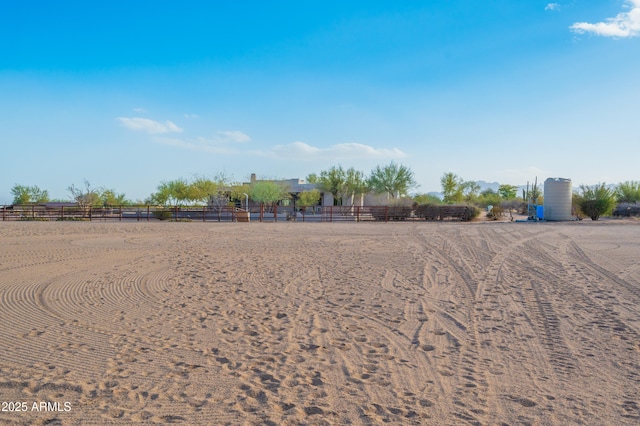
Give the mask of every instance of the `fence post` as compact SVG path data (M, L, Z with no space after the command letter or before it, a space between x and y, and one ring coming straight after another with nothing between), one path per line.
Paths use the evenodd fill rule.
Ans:
M176 205L175 208L175 219L177 222L178 218L178 205Z
M151 206L147 205L147 222L151 221L150 220L150 207Z
M360 220L360 206L356 206L356 218L357 224Z
M32 218L35 219L35 205L32 205Z
M385 206L385 223L389 222L388 221L388 206Z
M89 206L89 218L91 222L92 220L92 206Z
M122 221L122 205L120 205L119 208L119 221Z
M277 204L274 204L274 208L273 212L274 216L274 222L277 222Z
M3 207L3 211L2 218L3 216L3 221L5 221L6 215L6 205L4 205Z

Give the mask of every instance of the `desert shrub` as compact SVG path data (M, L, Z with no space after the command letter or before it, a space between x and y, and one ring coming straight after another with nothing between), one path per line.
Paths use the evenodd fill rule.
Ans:
M464 221L470 221L476 218L480 215L480 209L474 206L464 206L466 207L461 218Z
M155 219L162 220L171 220L173 217L173 213L168 209L162 208L164 209L155 210L153 211L153 215Z
M501 207L497 206L493 206L491 210L488 212L487 217L494 220L498 220L504 216L504 209Z
M20 219L20 221L48 221L48 218L44 217L37 217L25 216L21 216Z
M611 214L616 204L615 192L607 187L604 183L600 183L591 187L581 185L581 192L576 199L576 204L582 212L593 220L598 220L600 216Z

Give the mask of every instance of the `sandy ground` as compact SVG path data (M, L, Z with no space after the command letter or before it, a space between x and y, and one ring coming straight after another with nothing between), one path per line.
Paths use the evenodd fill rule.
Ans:
M240 224L198 223L0 223L0 424L126 424L130 423L237 424L509 424L557 425L580 424L640 424L640 222L595 222L561 224L481 223Z

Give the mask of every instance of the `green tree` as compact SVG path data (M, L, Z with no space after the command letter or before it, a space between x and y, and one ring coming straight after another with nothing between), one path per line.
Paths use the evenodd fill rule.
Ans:
M123 206L130 205L131 203L126 197L124 193L119 194L114 191L116 190L108 189L103 191L100 195L102 205L106 207L110 207Z
M473 181L464 181L461 185L461 190L465 201L470 202L477 198L479 194L480 190L480 186L477 182Z
M319 178L317 174L315 173L310 173L306 178L306 182L310 184L314 184L319 183Z
M499 193L495 191L489 188L481 192L476 201L480 206L486 207L490 205L495 207L503 205L502 204L503 199Z
M153 204L168 205L178 205L188 201L190 197L189 192L189 183L183 179L178 179L170 181L163 181L158 185L156 193L152 194L149 201Z
M323 191L331 193L334 199L334 205L340 205L342 204L340 196L344 188L346 180L346 173L341 166L334 167L327 170L321 171L318 180L318 184Z
M289 198L288 188L275 182L267 181L258 181L251 184L248 194L253 201L263 205L268 205L273 206L279 201Z
M640 181L627 181L622 183L618 184L615 191L617 197L617 201L621 203L636 203L640 201Z
M14 198L12 204L19 205L34 203L45 203L49 201L48 191L42 190L37 186L28 186L16 184L12 187L11 192Z
M410 168L403 165L399 165L392 161L389 165L383 167L377 166L373 169L369 178L369 185L376 193L385 193L392 198L398 198L401 196L407 195L409 190L417 186L413 173Z
M508 201L516 198L517 194L517 187L513 185L504 184L499 186L498 191L502 199Z
M202 177L197 177L189 184L188 193L188 197L190 201L195 202L206 203L212 199L212 197L217 196L219 187L217 183L210 179Z
M317 205L319 203L321 195L317 189L312 189L312 190L300 192L298 195L298 199L297 204L301 207L308 207Z
M581 211L595 221L601 216L607 215L611 213L616 204L616 196L614 191L608 188L604 182L590 187L584 185L580 185L581 193L577 199L577 204L580 210Z
M84 188L77 187L74 185L69 186L68 190L71 194L71 198L77 203L80 208L86 210L90 207L97 207L102 205L102 201L101 194L104 191L100 188L92 188L88 180L84 179Z
M354 206L356 197L360 197L362 203L362 197L370 190L369 183L363 172L355 170L354 168L349 168L345 173L345 180L341 192L346 196L351 198L350 206Z
M233 184L229 186L229 195L231 200L236 200L241 202L241 205L245 206L245 209L249 207L245 205L246 201L246 195L244 194L249 195L251 186L248 184L245 183L241 184Z
M453 173L449 172L444 174L441 178L441 183L443 195L443 201L448 204L453 204L462 201L463 195L462 187L463 181L460 177Z

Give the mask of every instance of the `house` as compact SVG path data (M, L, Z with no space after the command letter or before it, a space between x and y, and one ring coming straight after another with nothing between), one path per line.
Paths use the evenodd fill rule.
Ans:
M256 174L252 172L251 177L251 181L245 184L251 184L260 181L264 181L273 182L284 186L288 188L291 199L281 200L278 204L279 207L288 207L292 210L296 208L296 202L300 193L313 190L318 190L321 195L320 200L317 206L313 206L314 210L316 210L324 206L333 206L334 203L332 194L321 190L318 184L307 183L304 179L297 178L276 180L270 179L261 180L257 179Z

